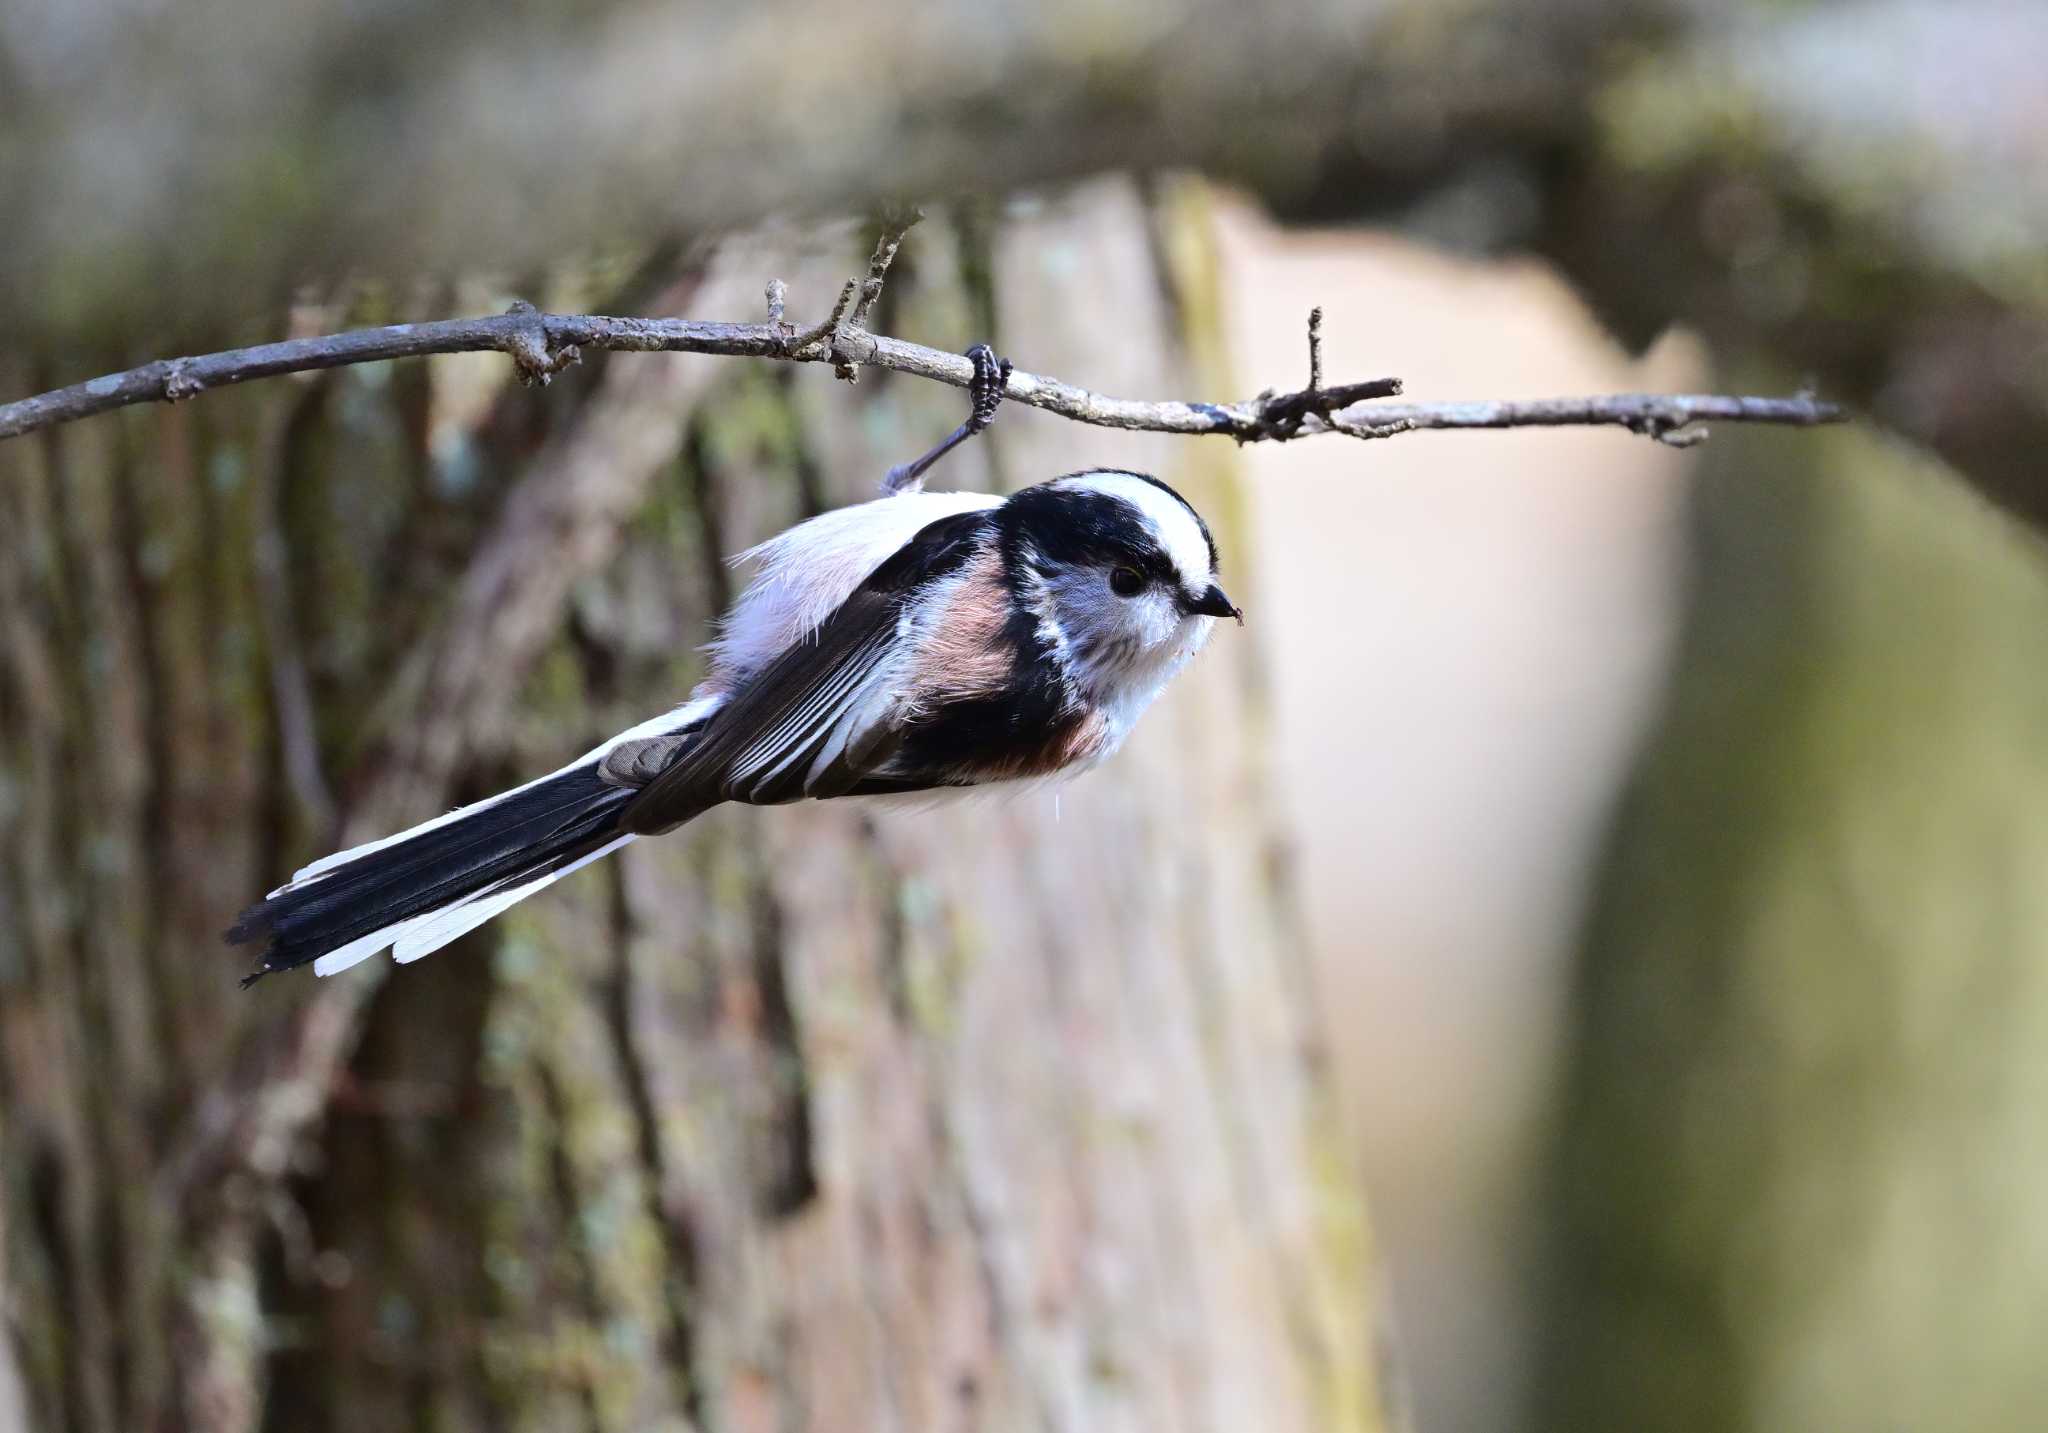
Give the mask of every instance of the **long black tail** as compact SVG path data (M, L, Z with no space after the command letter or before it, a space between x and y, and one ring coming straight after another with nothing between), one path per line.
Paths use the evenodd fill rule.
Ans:
M296 881L247 909L225 936L231 945L265 942L257 970L242 982L246 986L270 972L296 967L345 949L352 958L365 958L403 934L400 927L419 918L482 911L481 902L554 875L621 840L615 818L634 793L601 780L595 764L550 777ZM400 958L411 958L435 946L408 952L401 947Z

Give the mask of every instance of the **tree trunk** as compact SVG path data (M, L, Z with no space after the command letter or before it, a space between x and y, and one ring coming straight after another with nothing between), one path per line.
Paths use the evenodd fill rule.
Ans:
M2048 856L2042 716L2048 708L2048 580L2038 542L1935 465L1860 433L1719 436L1705 452L1694 520L1697 598L1676 687L1616 823L1581 965L1579 1024L1550 1173L1560 1248L1546 1287L1545 1427L1582 1433L1655 1427L1687 1433L1796 1428L2009 1429L2040 1426L2048 1392L2039 1339L2048 1314L2048 1143L2040 1136L2048 1071L2048 949L2040 872Z
M670 356L615 355L537 395L504 390L492 357L278 382L0 449L0 1112L0 1292L12 1338L0 1344L0 1420L15 1389L38 1428L1039 1428L1382 1428L1368 1301L1374 1258L1315 1052L1304 954L1292 931L1285 848L1266 792L1255 631L1224 630L1113 765L1062 794L886 816L853 803L719 812L579 876L415 968L268 980L244 995L216 934L240 905L323 847L521 778L684 695L708 621L737 581L718 560L811 511L868 496L881 471L957 421L958 394L873 373L852 389L814 373ZM886 290L880 327L959 345L981 337L1119 393L1226 392L1202 195L1111 182L1010 218L973 211L920 228ZM1021 483L1097 462L1142 468L1179 485L1215 523L1236 592L1249 554L1223 446L1095 431L1015 411L941 475L954 484ZM772 273L821 304L864 250L850 230L819 246L736 245L665 289L667 307L742 312Z

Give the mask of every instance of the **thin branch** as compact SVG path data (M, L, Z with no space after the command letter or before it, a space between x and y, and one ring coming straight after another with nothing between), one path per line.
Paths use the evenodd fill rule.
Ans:
M187 399L209 389L286 374L369 362L461 352L496 351L510 355L523 381L543 384L587 349L704 354L830 364L844 377L870 365L966 389L975 376L967 357L868 332L859 320L895 251L886 228L865 281L849 280L825 321L803 329L782 320L779 291L770 286L770 322L756 324L543 313L522 302L503 315L386 326L155 362L0 406L0 440L138 403ZM1601 424L1622 426L1669 443L1695 441L1683 428L1702 420L1808 425L1841 421L1843 409L1808 395L1778 398L1638 394L1516 402L1447 402L1374 408L1365 413L1342 413L1349 406L1400 394L1398 378L1320 387L1320 324L1311 339L1312 388L1232 403L1132 400L1099 394L1051 377L1013 369L1004 390L1005 399L1101 427L1189 435L1224 435L1243 442L1283 441L1324 432L1376 438L1414 430Z
M1498 429L1555 426L1618 426L1676 447L1689 447L1705 439L1706 429L1694 425L1709 421L1805 426L1836 423L1846 416L1840 406L1805 393L1786 398L1691 394L1627 393L1592 397L1384 404L1332 416L1332 427L1357 437L1387 437L1386 428L1402 431Z

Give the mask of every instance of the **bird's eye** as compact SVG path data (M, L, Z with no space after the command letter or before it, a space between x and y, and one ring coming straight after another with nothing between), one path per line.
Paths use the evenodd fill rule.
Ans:
M1131 597L1142 591L1146 584L1144 576L1136 569L1126 566L1120 566L1113 569L1109 576L1109 582L1112 592L1123 597Z

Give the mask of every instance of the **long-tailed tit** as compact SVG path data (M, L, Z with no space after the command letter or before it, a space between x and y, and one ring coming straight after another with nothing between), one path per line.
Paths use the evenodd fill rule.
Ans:
M417 960L571 872L643 836L669 831L721 803L776 804L804 799L953 791L1079 773L1115 753L1142 712L1207 639L1217 617L1242 617L1218 584L1216 546L1201 516L1169 486L1143 474L1101 469L1066 475L1001 498L906 491L810 519L744 554L759 570L720 624L707 677L686 704L620 734L549 776L390 837L318 860L243 914L227 939L264 945L256 975L306 964L332 975L390 946L398 962Z

